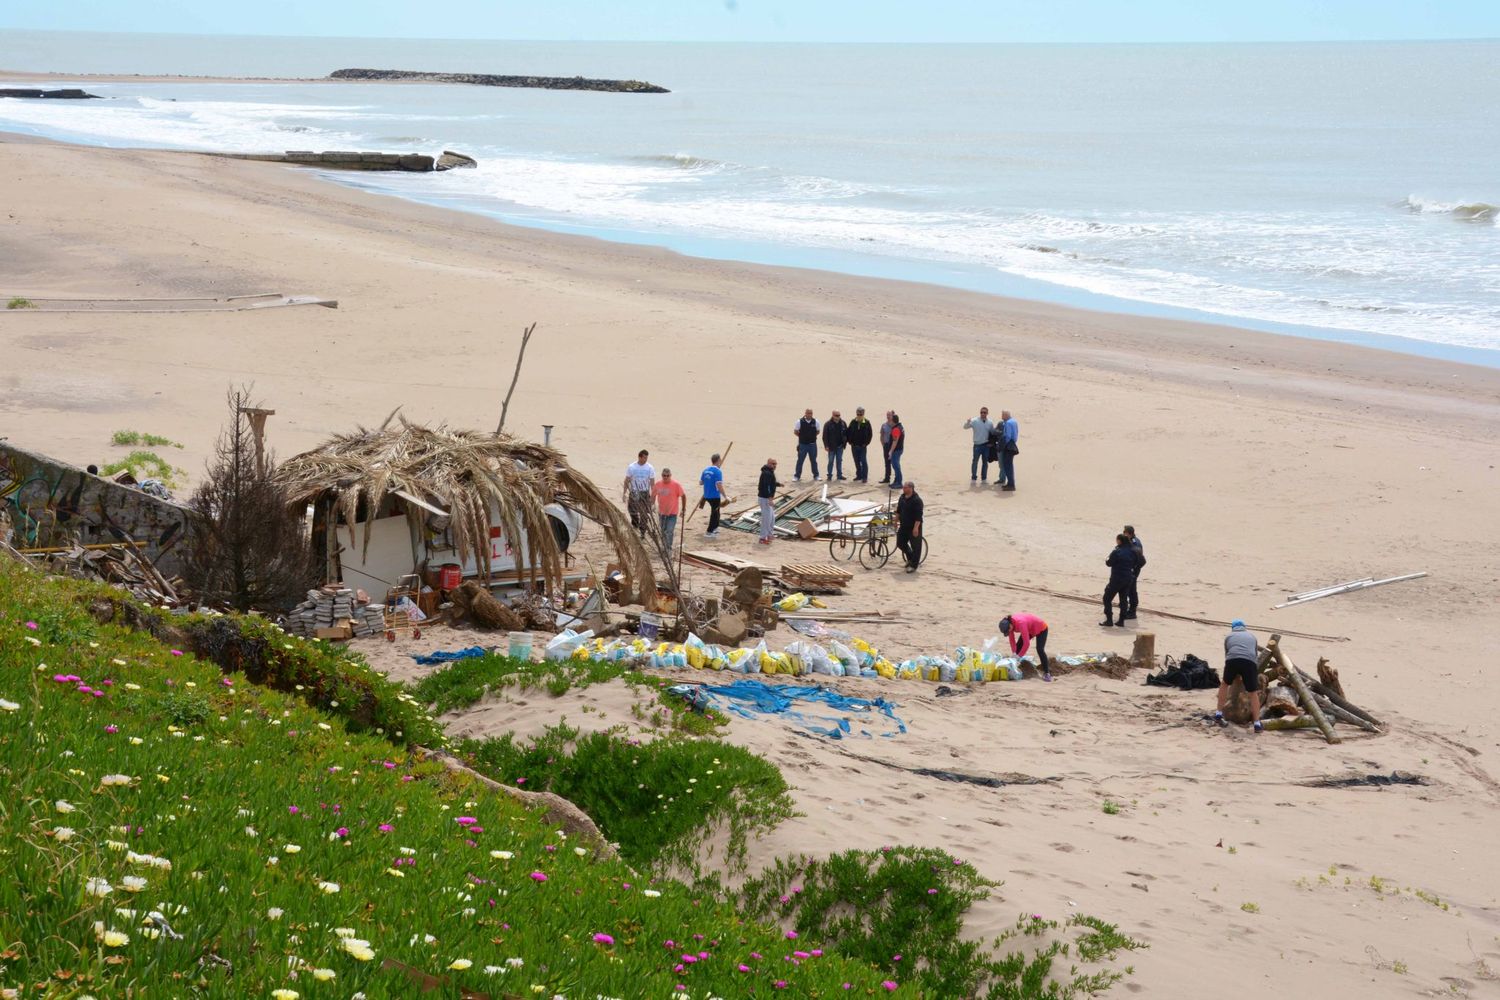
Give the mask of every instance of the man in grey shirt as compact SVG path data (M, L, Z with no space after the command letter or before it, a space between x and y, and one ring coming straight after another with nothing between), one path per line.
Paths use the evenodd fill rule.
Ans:
M1250 700L1254 732L1258 733L1264 731L1260 718L1259 682L1257 662L1258 651L1256 638L1239 618L1231 622L1231 630L1225 638L1225 663L1222 680L1218 692L1218 707L1214 715L1215 722L1225 724L1223 712L1228 702L1229 686L1236 677L1240 678Z
M988 468L990 461L989 453L991 436L996 425L988 418L988 407L981 407L978 418L971 418L965 421L963 428L972 430L973 438L973 448L971 462L971 482L987 482Z

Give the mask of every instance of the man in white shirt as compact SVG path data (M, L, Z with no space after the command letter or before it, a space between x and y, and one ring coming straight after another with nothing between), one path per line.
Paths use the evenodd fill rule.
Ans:
M637 462L628 465L622 485L622 499L626 502L632 525L637 529L641 537L645 538L648 528L652 526L651 499L656 480L654 467L648 462L649 452L643 448L638 455Z

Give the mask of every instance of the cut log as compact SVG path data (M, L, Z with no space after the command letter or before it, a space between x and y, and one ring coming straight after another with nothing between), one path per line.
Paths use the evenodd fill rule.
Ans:
M1273 635L1268 641L1268 647L1297 692L1305 708L1311 716L1326 740L1330 744L1341 743L1341 738L1336 735L1301 674L1279 647L1279 635Z
M1321 683L1314 681L1308 685L1313 692L1326 698L1332 703L1342 709L1368 722L1383 731L1387 729L1386 724L1358 706L1349 701Z
M1262 728L1267 731L1280 731L1318 728L1316 721L1308 716L1262 720Z
M1373 724L1351 712L1345 710L1326 698L1317 698L1319 705L1325 714L1338 721L1346 723L1371 733L1380 734L1381 730Z
M1149 670L1154 669L1154 632L1136 633L1130 659L1132 667L1141 667Z
M1346 698L1344 690L1341 685L1338 672L1329 662L1326 657L1320 657L1316 668L1319 681L1327 688L1337 693L1340 698Z

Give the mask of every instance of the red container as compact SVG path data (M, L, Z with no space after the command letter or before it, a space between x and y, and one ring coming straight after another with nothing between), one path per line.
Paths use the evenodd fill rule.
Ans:
M439 574L440 590L455 590L462 584L462 573L460 564L449 563L441 565Z

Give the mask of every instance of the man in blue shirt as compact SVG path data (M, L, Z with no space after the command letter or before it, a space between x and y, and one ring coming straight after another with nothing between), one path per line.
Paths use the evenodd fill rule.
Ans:
M1008 410L1002 410L1001 437L999 448L1000 474L998 478L1002 490L1015 491L1014 457L1019 453L1018 441L1019 433L1017 422Z
M703 490L702 503L709 505L710 513L706 534L707 538L717 538L720 521L720 509L723 498L723 476L721 468L722 456L716 453L712 456L710 465L700 474L700 483Z

